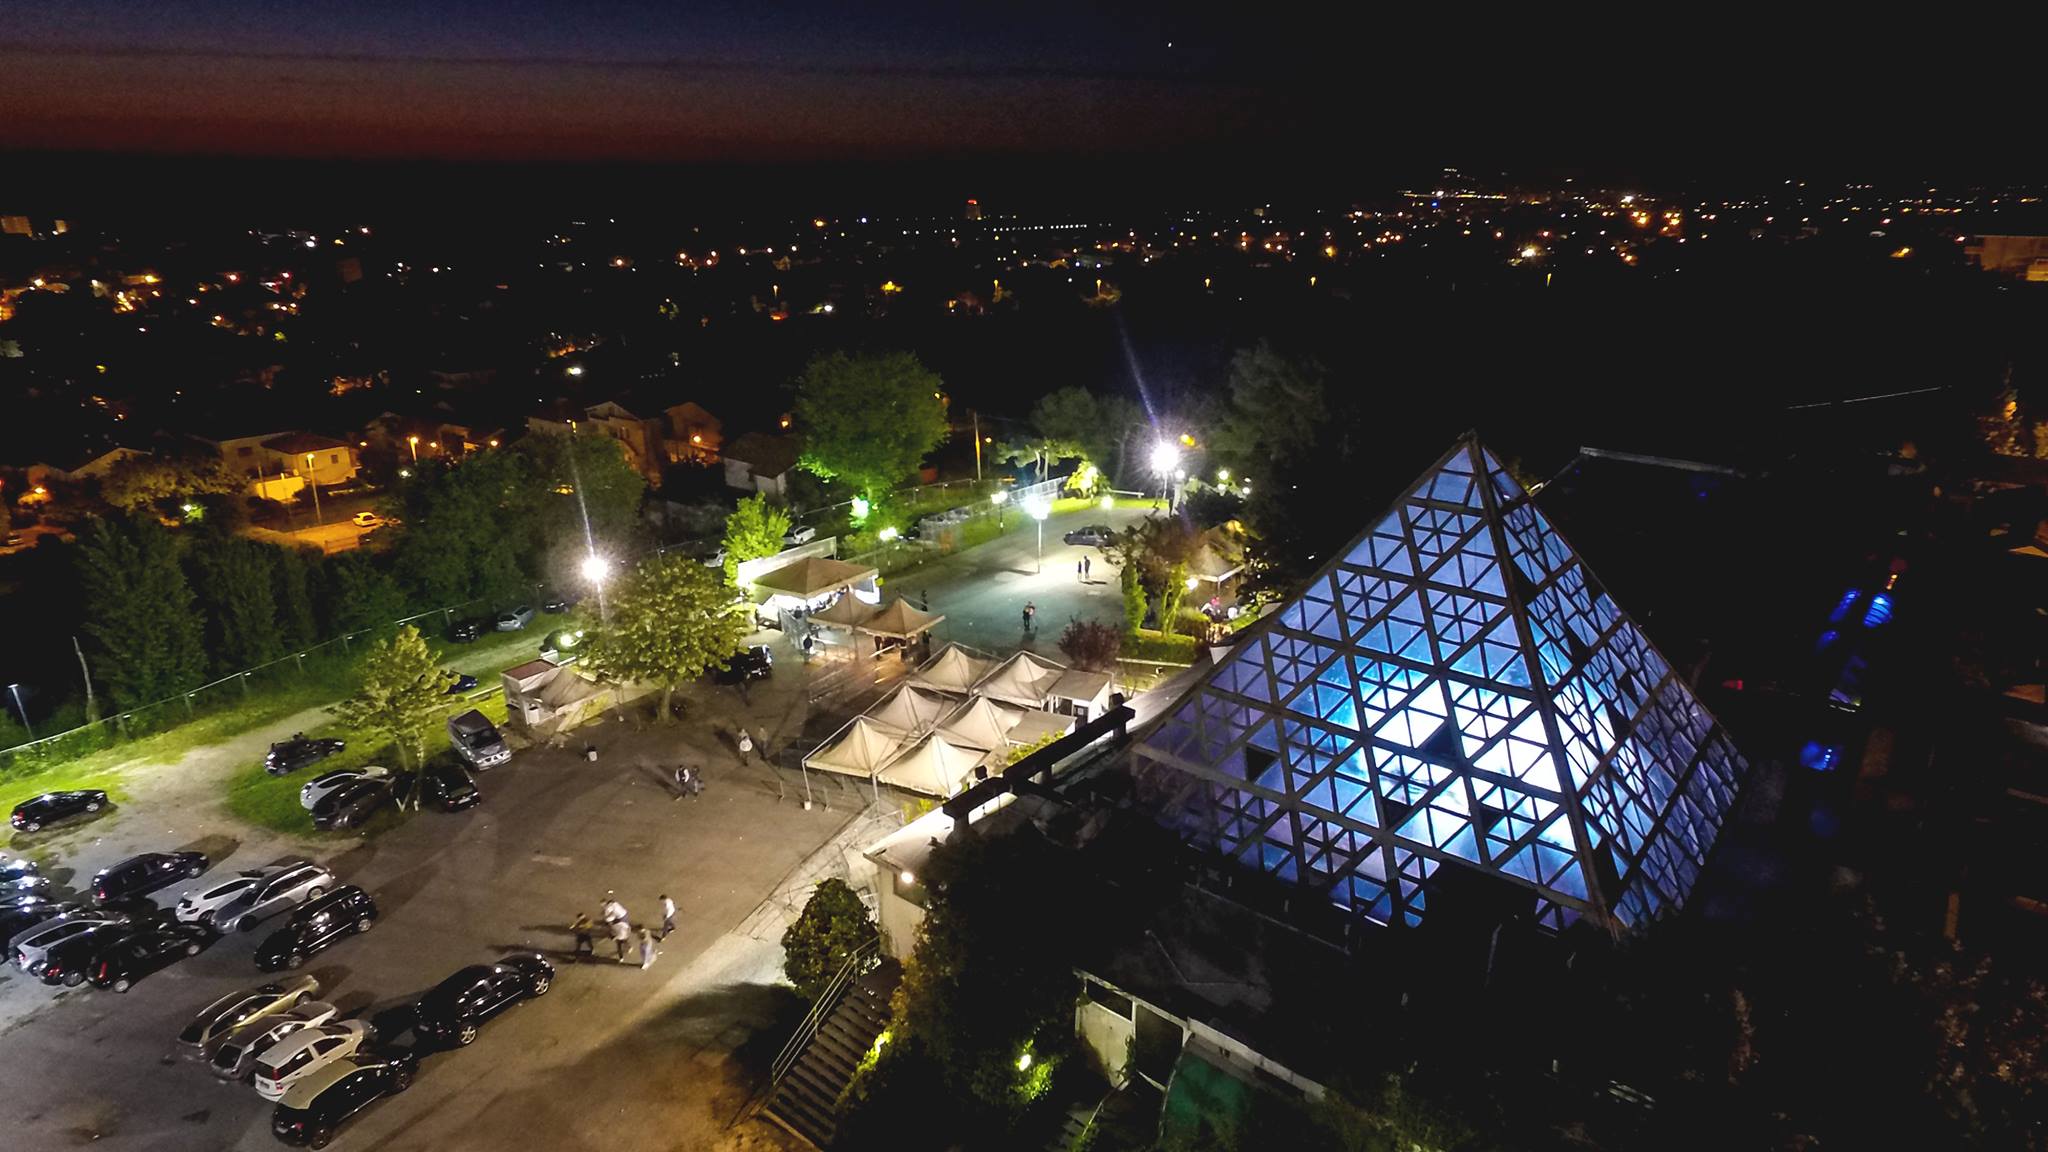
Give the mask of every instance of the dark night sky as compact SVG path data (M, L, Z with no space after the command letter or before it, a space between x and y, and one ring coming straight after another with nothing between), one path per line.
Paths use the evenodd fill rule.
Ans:
M1862 16L1795 28L1783 16L1668 6L1571 15L1563 11L1238 4L1222 9L1152 0L1101 6L1066 3L574 3L533 0L284 3L249 0L47 0L9 7L0 27L0 149L38 152L506 162L753 165L1100 160L1132 173L1246 181L1270 174L1333 180L1454 165L1710 175L1793 164L1892 174L1963 161L1990 176L2039 164L1996 143L2005 71Z

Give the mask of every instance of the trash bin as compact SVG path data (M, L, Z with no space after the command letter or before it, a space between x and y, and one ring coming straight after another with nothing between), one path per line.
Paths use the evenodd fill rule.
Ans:
M598 758L598 750L593 746L586 746L586 757L589 762L596 762Z

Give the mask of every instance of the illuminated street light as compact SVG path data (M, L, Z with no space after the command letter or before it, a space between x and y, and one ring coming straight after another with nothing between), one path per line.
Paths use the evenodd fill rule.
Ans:
M1026 501L1025 508L1037 524L1037 570L1042 575L1043 525L1051 510L1050 504L1043 496L1033 496Z
M991 494L990 500L997 510L999 533L1003 528L1003 518L1002 509L1008 500L1009 494L1007 490L999 490Z
M611 570L611 562L604 557L591 552L580 564L580 572L584 579L600 587L607 579Z
M897 528L893 526L888 526L881 529L878 534L878 541L885 543L896 540L900 534Z
M315 454L309 451L305 456L308 468L308 484L312 489L316 511L316 526L322 525L323 521L318 493L317 478L315 474Z
M1163 477L1170 475L1180 462L1180 449L1172 443L1162 440L1155 444L1150 455L1150 461L1153 472Z
M412 435L407 438L411 452L412 462L417 464L417 445L420 438L416 435Z
M1101 510L1107 512L1113 510L1114 506L1114 497L1106 495L1100 498L1100 506Z
M566 374L573 377L579 377L584 374L584 366L571 364L565 370Z

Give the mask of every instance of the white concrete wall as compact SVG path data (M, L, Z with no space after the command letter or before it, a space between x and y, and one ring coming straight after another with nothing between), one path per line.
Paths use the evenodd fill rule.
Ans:
M1085 997L1077 1006L1076 1031L1081 1040L1096 1057L1107 1078L1113 1083L1122 1083L1135 1034L1135 1021L1119 1015Z
M877 879L879 922L884 947L892 957L900 961L907 961L914 949L917 930L925 915L925 909L895 894L891 878L884 876Z

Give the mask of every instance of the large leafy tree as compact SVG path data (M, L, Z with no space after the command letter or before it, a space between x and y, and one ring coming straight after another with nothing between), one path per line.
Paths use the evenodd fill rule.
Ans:
M606 618L593 624L583 662L601 675L615 680L656 684L663 690L659 714L665 722L670 718L674 690L710 670L722 667L741 647L752 626L750 606L737 600L717 574L691 558L680 556L657 556L642 562L622 580L604 607Z
M199 539L189 553L191 577L207 622L207 645L217 671L227 673L264 663L281 655L276 607L274 547L244 538L211 534Z
M331 634L349 633L389 624L405 615L406 599L396 580L379 566L374 555L363 550L339 555L327 562L325 583L328 626Z
M741 499L726 522L724 538L725 570L727 582L737 584L737 567L745 561L773 555L780 551L791 524L787 511L768 502L764 493Z
M1132 434L1143 426L1138 408L1122 396L1099 396L1079 386L1068 386L1043 397L1033 408L1030 421L1036 444L1054 458L1079 457L1114 475L1121 470Z
M643 530L640 512L647 488L645 477L630 464L620 443L604 435L529 435L513 447L523 460L539 515L531 527L538 533L537 551L566 540L579 560L593 540L605 554L618 555L633 551Z
M942 380L908 353L860 353L833 352L813 358L799 376L795 411L805 439L801 464L820 478L841 480L871 501L918 470L925 456L943 442L948 432Z
M301 549L278 549L273 553L274 593L278 639L286 649L295 650L309 646L319 639L313 589L315 572L319 564L319 552Z
M422 607L443 606L479 597L507 594L527 582L523 565L532 555L526 546L537 537L537 487L522 455L500 450L481 453L456 465L439 468L421 467L401 488L399 498L403 518L395 548L397 573Z
M209 456L148 455L122 459L111 466L99 484L101 498L117 509L133 512L149 508L164 510L166 505L212 495L231 495L241 490L243 482L233 475L221 459Z
M175 541L151 516L135 519L96 519L83 535L77 554L77 575L84 606L83 630L95 649L94 669L116 705L127 709L194 687L206 669L201 622L190 586L179 563Z
M426 737L430 723L440 715L447 703L446 693L454 675L440 669L438 661L416 627L406 625L392 639L376 641L362 661L362 684L337 710L343 724L384 738L397 746L403 768L416 768L424 762Z
M784 970L799 995L807 1001L815 1000L856 951L878 939L877 929L860 897L843 880L831 878L819 882L800 915L785 932L781 941L785 951Z

